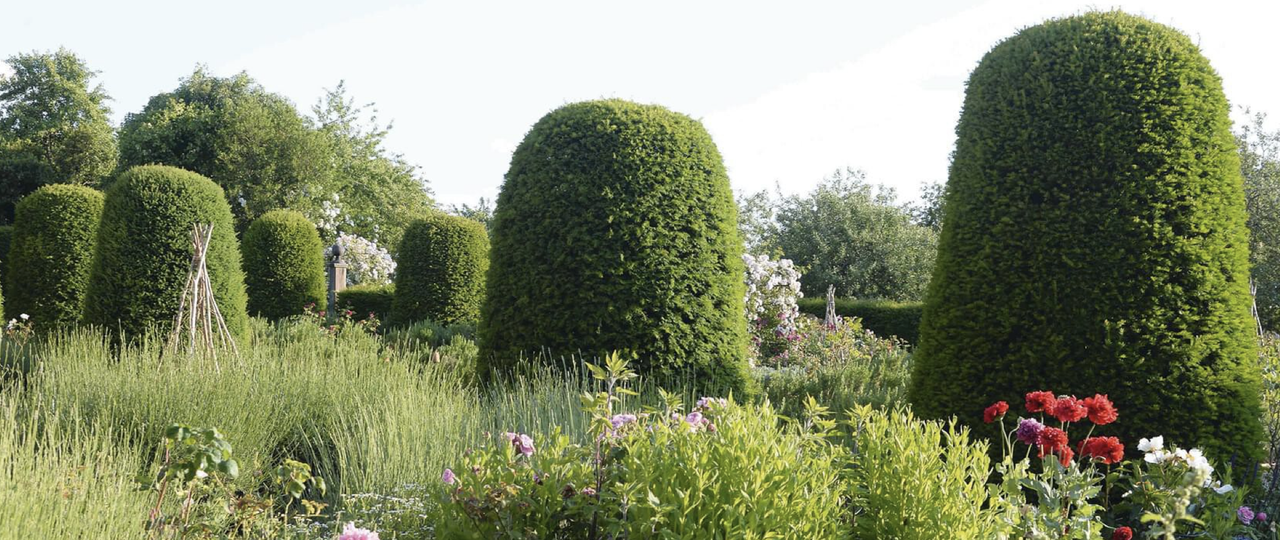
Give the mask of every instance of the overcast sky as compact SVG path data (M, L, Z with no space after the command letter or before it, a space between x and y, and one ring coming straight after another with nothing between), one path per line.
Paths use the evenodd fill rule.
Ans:
M724 155L735 190L755 191L779 184L785 192L806 191L830 171L848 166L865 170L872 181L895 187L904 199L916 198L921 183L944 180L967 75L989 48L1027 25L1089 9L1118 7L1179 28L1192 37L1221 74L1231 103L1273 113L1272 129L1280 125L1280 72L1274 65L1280 1L1150 0L1101 4L1062 0L971 0L903 2L589 1L420 2L387 0L282 2L239 0L218 2L47 1L10 3L0 8L0 55L65 46L85 58L111 96L114 120L141 109L150 96L171 89L200 62L220 76L245 70L269 90L290 97L304 112L341 79L358 102L376 101L381 119L395 121L388 145L420 166L443 204L469 203L496 195L513 149L531 125L549 110L569 102L609 96L659 104L704 120Z

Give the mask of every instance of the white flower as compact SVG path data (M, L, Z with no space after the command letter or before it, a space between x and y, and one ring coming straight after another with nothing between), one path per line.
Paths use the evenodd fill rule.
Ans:
M1155 450L1147 453L1144 457L1145 462L1153 464L1159 464L1168 460L1172 456L1163 450Z
M1230 492L1234 489L1232 485L1228 484L1224 484L1220 486L1215 488L1214 487L1214 491L1220 495L1223 495Z
M1150 439L1144 438L1140 439L1138 446L1138 450L1145 452L1163 451L1163 436L1157 436Z
M29 315L28 315L24 313L19 316L23 321L25 321L29 320Z

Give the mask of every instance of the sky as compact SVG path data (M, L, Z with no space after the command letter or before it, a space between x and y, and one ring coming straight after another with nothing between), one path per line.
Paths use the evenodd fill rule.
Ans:
M703 121L722 153L735 191L807 192L834 169L864 169L870 181L895 188L903 201L915 199L924 182L944 182L968 74L992 45L1032 24L1088 10L1119 8L1176 27L1191 36L1218 71L1231 104L1273 113L1272 130L1280 126L1280 70L1274 69L1274 22L1280 19L1280 1L1139 0L1102 4L1063 0L794 1L785 2L667 0L631 1L487 1L447 2L311 0L307 1L233 0L218 2L48 0L0 5L0 56L66 47L84 58L111 96L114 122L142 109L150 96L171 90L200 63L222 77L245 70L268 90L288 97L304 112L341 80L358 102L376 102L379 120L394 122L387 146L419 165L441 205L470 204L497 194L514 148L539 117L562 104L597 98L619 98L662 105Z

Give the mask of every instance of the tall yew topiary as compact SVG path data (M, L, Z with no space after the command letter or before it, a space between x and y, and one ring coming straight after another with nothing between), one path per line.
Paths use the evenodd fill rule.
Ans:
M643 372L695 378L699 383L741 389L747 384L742 247L736 224L737 212L722 159L713 141L699 122L659 106L641 105L617 99L569 104L550 113L535 124L515 152L499 196L492 225L492 260L487 283L488 292L479 327L482 368L503 369L543 351L556 358L571 355L599 357L616 349Z
M273 319L302 314L307 305L314 304L317 311L325 311L327 302L327 287L323 245L316 227L300 212L280 209L270 211L253 221L244 234L242 244L249 313Z
M956 415L965 422L979 423L984 406L1002 399L1021 412L1025 392L1044 389L1083 397L1107 393L1120 410L1120 419L1095 434L1118 434L1130 448L1141 437L1160 435L1181 447L1201 446L1216 459L1260 457L1259 378L1248 282L1248 244L1239 163L1220 79L1189 37L1166 26L1120 12L1094 13L1050 21L1024 30L991 49L971 75L959 124L937 263L927 296L909 396L916 412L933 417Z
M89 187L67 184L56 184L43 187L22 198L16 206L14 228L6 266L8 282L15 284L8 293L9 313L28 314L36 326L43 329L62 327L76 323L80 320L85 308L85 298L104 200L102 193Z
M201 175L169 166L147 165L132 168L122 173L107 191L86 302L85 321L123 334L127 338L136 337L153 325L167 330L176 314L193 255L191 232L195 223L212 223L213 232L206 263L216 301L230 331L237 336L245 336L248 324L244 278L231 212L221 188Z
M405 324L427 319L442 323L478 320L485 293L485 275L489 267L489 239L483 224L466 218L441 214L414 221L405 231L398 253L392 313L396 323Z

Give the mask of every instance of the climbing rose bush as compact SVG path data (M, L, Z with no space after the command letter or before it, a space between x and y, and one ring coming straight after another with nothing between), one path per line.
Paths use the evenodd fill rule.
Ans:
M797 324L800 315L797 302L804 295L801 291L801 274L790 259L773 260L765 255L754 256L746 253L743 257L745 267L746 299L746 310L755 356L760 359L770 359L786 352L789 345L801 338Z
M338 236L337 242L344 250L343 259L348 265L347 277L348 285L363 284L372 284L383 285L391 283L396 269L396 264L387 250L379 247L377 243L359 236L345 233ZM326 255L331 259L333 255L331 251Z

